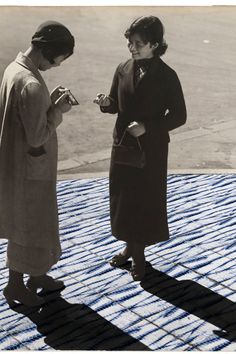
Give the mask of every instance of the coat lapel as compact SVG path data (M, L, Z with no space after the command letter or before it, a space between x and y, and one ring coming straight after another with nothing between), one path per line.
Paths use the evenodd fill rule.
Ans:
M160 71L160 59L158 58L156 59L154 59L151 64L150 67L146 73L143 77L143 78L139 80L135 89L138 91L141 89L142 90L148 90L148 86L152 85L152 83L155 83L156 85L157 79L158 75L159 77Z
M17 56L15 60L15 62L24 67L33 73L34 75L43 86L48 93L48 89L46 85L44 80L39 71L30 59L30 58L26 56L22 53L20 52Z
M129 92L132 96L136 91L138 92L141 90L146 90L150 84L155 83L156 83L157 79L157 76L158 78L160 73L161 59L157 58L153 60L149 69L142 79L141 79L138 83L135 88L134 85L134 60L132 59L126 62L126 63L121 69L119 73L122 78L123 86L124 87L126 92Z
M135 90L134 85L134 61L133 59L129 59L131 60L127 61L120 71L120 76L122 77L123 85L126 91L132 94L133 94Z

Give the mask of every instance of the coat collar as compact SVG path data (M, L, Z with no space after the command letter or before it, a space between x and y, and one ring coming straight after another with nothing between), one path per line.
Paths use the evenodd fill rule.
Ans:
M30 58L22 53L21 51L17 56L15 60L15 62L24 67L33 73L39 80L39 81L44 82L44 81L38 69L34 64Z
M119 69L120 74L129 74L132 70L133 72L135 60L134 59L130 59L124 63L122 67L121 65L120 71ZM151 67L150 65L149 71L157 71L162 61L160 58L154 58L156 59L152 60Z
M119 73L123 76L127 86L131 92L133 92L143 86L146 82L150 82L150 80L155 79L160 72L160 69L162 61L160 58L155 58L152 62L148 71L142 79L138 83L136 89L134 86L134 69L135 61L132 59L129 60L120 68Z

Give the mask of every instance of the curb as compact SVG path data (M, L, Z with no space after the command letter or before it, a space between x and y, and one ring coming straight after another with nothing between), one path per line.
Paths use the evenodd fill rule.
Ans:
M184 169L180 169L176 170L175 169L171 170L168 170L168 175L179 175L183 174L190 175L188 174L197 175L201 175L199 174L208 175L223 175L236 174L236 170L234 169ZM86 173L88 172L80 173L66 172L61 174L57 176L57 181L68 180L88 179L107 178L109 177L109 171L105 171L101 172L92 172Z
M58 161L58 172L61 172L66 171L84 166L90 164L105 160L110 159L111 150L110 148L108 149L100 150L99 152L84 154L81 157L70 159Z

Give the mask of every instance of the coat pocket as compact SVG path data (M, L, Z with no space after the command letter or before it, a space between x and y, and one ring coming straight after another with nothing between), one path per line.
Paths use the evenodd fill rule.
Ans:
M48 159L48 157L46 153L44 153L38 156L34 156L29 153L27 153L26 170L26 179L33 180L49 180L53 179L52 174L52 173Z

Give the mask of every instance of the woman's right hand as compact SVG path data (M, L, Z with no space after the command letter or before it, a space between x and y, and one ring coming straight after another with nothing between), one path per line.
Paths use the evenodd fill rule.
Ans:
M131 122L127 128L127 130L132 136L137 138L138 137L144 134L146 131L144 123L140 122L132 121L134 122Z
M110 106L111 102L110 98L107 95L99 93L93 101L93 102L97 104L101 107L106 107Z
M69 102L68 97L69 97L67 92L66 92L60 96L53 105L60 109L61 112L64 113L68 112L71 108L72 106Z
M50 95L52 103L55 103L60 96L66 91L66 87L65 89L64 87L60 85L56 87L55 87L51 93Z

